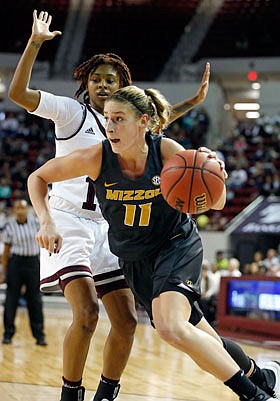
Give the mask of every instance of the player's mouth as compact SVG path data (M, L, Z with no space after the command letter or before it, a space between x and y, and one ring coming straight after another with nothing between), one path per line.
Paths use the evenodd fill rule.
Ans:
M105 99L111 94L107 92L100 92L98 94L97 92L97 96L100 98Z
M121 142L119 141L121 140L116 138L114 139L110 138L109 141L114 144Z

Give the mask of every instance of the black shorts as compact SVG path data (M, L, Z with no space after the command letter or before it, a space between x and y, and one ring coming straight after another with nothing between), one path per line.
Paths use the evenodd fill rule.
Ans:
M190 226L190 230L186 233L182 233L171 238L165 247L161 249L157 256L153 258L146 258L136 261L127 261L120 259L120 265L124 272L128 284L134 294L137 301L144 307L152 322L152 300L164 292L171 291L179 292L185 295L188 299L192 307L192 313L189 321L195 326L200 320L203 315L196 302L200 297L201 269L203 254L202 244L196 228L195 222L191 221Z

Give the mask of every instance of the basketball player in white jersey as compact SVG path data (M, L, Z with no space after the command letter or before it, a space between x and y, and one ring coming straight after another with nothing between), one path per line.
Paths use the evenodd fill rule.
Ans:
M46 238L53 237L57 230L64 240L60 253L55 253L55 244L52 244L54 251L51 255L43 248L41 252L41 276L40 287L43 292L63 291L65 297L72 308L73 320L65 336L63 350L63 381L61 401L80 401L84 399L84 389L82 385L82 377L91 338L95 330L98 318L98 302L96 292L103 302L111 323L111 329L104 348L103 369L100 382L93 401L107 400L111 401L116 398L120 386L119 381L128 359L131 350L137 319L132 293L127 286L116 257L109 252L107 236L107 224L103 218L95 198L93 183L86 176L54 184L50 193L49 205L56 228L51 223L44 227ZM10 99L28 111L44 118L51 119L55 124L56 148L56 156L65 155L79 148L84 148L102 141L105 137L103 110L105 98L121 87L131 84L130 71L121 58L113 54L97 55L80 65L74 72L74 78L81 84L75 96L85 95L83 104L71 98L58 96L45 92L31 89L29 83L33 65L43 42L61 34L60 31L50 31L51 16L46 12L42 12L38 15L34 10L32 34L16 69L9 91ZM200 87L195 97L174 106L171 122L205 99L208 89L210 68L207 64Z

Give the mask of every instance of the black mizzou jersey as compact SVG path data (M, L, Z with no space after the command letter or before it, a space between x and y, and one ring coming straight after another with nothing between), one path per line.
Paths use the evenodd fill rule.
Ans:
M108 140L103 141L103 155L101 173L95 183L97 196L103 215L109 224L109 242L111 251L119 257L126 260L138 260L144 257L155 255L168 239L181 230L184 223L190 224L188 217L172 208L166 203L161 194L160 187L160 175L163 165L161 157L160 146L162 136L146 133L146 139L149 149L145 174L135 180L125 177L122 173L116 154L112 152L110 144Z

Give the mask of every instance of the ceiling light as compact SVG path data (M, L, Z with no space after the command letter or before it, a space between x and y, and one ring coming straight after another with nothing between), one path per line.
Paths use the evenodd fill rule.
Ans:
M261 88L261 84L257 82L253 82L255 83L252 83L252 89L257 90L259 90Z
M260 117L260 113L258 112L248 112L245 114L246 118L252 119L256 119Z
M258 110L260 109L260 105L257 103L235 103L234 105L234 109L237 110Z

